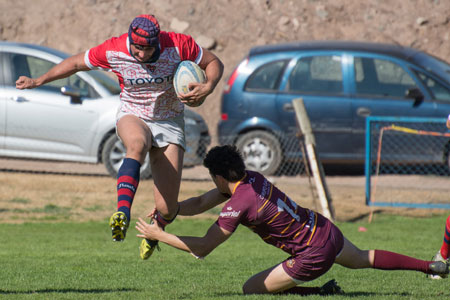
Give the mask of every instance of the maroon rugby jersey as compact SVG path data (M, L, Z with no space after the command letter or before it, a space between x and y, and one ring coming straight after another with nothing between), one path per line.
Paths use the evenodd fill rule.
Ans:
M331 222L323 216L311 210L299 206L271 183L262 175L256 172L251 171L247 171L245 177L236 184L232 196L226 203L221 212L216 224L227 231L234 232L238 225L241 224L248 227L256 233L266 242L279 248L292 255L302 250L308 246L323 246L325 242L328 238L331 226Z

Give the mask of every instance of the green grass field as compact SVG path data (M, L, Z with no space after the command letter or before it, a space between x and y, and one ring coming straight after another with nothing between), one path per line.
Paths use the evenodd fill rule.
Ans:
M102 223L49 223L27 224L1 224L0 253L0 299L235 299L300 299L295 296L242 296L241 286L251 275L276 264L287 257L285 253L263 242L246 228L241 226L231 238L203 260L197 260L187 253L173 249L166 245L161 245L161 252L157 252L147 261L141 261L138 254L139 239L134 236L138 232L131 227L124 243L112 243L106 221ZM430 259L441 245L446 216L437 216L430 218L412 218L382 215L377 215L373 223L338 223L341 229L348 238L361 248L375 248L393 251L424 259ZM346 293L332 299L450 299L450 292L448 280L428 280L423 273L401 271L351 270L335 265L326 275L307 285L320 285L334 277ZM179 219L167 228L170 232L187 235L202 235L214 220ZM367 228L367 232L358 232L360 226ZM325 299L320 296L311 296L307 299Z

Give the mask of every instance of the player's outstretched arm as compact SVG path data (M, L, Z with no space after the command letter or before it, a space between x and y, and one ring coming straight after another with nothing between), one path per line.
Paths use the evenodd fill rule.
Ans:
M202 195L195 197L190 198L179 203L180 206L179 215L187 216L191 216L199 214L204 212L214 207L229 199L219 192L217 188L215 188Z
M35 79L25 76L21 76L17 79L16 84L16 89L30 89L38 87L46 83L59 79L68 77L75 73L79 71L87 71L91 69L87 66L84 61L84 52L70 57L64 60L60 63L56 65L47 72L39 77Z
M142 238L158 240L175 248L188 252L198 258L202 258L206 256L211 252L219 245L229 238L233 233L219 227L216 223L212 225L204 237L178 236L174 235L162 230L156 221L152 224L147 223L140 217L138 223L137 221L136 229L141 233L136 236Z

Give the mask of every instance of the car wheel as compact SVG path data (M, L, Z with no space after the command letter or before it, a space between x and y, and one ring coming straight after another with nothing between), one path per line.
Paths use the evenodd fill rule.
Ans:
M102 159L105 166L109 174L113 177L117 177L117 174L120 167L126 154L126 148L116 135L112 133L112 135L108 137L103 147L102 154ZM149 155L147 155L145 160L140 170L140 179L146 179L151 178L152 173L151 170Z
M274 135L268 132L259 130L251 131L239 136L236 142L236 146L240 151L243 156L246 167L251 170L257 171L265 175L274 175L280 166L282 159L282 153L279 140Z

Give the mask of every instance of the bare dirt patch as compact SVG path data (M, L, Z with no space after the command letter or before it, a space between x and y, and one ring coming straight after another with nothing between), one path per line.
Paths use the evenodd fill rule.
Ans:
M5 161L0 161L0 223L47 222L76 221L93 221L106 220L116 208L116 179L109 177L104 170L102 165L91 165L60 162L33 162L47 166L43 170L36 169L36 165L23 163L19 160L11 160L17 164L15 168L5 168ZM448 177L411 177L407 180L401 176L391 176L385 180L381 180L378 187L377 201L400 201L419 202L430 201L429 198L448 200L450 187ZM365 178L361 175L355 176L327 176L326 181L334 204L337 221L367 220L372 208L365 205ZM317 194L306 176L272 177L274 183L300 205L321 211L315 201ZM184 169L179 200L182 200L205 192L214 187L205 168L199 167ZM141 181L134 201L132 213L133 218L144 217L154 206L153 189L151 180ZM448 213L448 211L436 209L379 208L373 208L375 219L377 214L393 214L423 217ZM199 217L215 218L219 210L215 209Z

